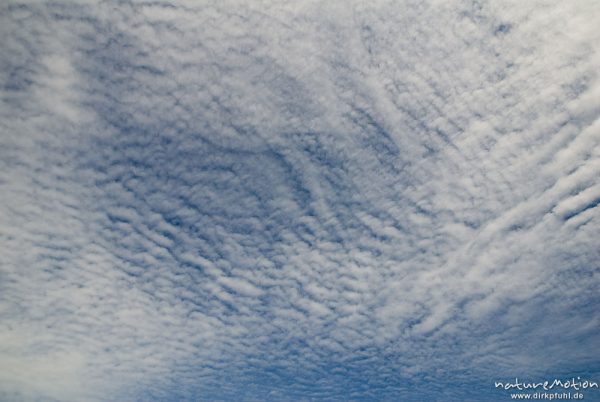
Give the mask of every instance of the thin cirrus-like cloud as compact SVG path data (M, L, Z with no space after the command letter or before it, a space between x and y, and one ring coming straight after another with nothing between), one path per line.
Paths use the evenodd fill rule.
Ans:
M329 3L305 2L270 4L260 2L148 3L12 3L2 6L1 80L2 84L1 168L0 396L14 400L496 400L492 381L509 376L598 375L598 279L599 123L597 34L593 28L600 11L596 3L422 2Z

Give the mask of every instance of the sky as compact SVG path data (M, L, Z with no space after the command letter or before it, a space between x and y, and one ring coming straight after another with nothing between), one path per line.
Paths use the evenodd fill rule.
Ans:
M577 378L600 381L600 47L600 1L565 1L407 1L141 1L8 1L0 9L0 401L509 401L509 391L495 390L493 381ZM600 400L600 389L585 391L585 400Z

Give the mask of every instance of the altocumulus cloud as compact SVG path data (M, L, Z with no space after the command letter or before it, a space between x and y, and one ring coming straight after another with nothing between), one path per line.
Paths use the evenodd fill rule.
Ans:
M351 400L497 400L492 380L514 376L583 376L598 380L600 373L600 246L600 107L599 2L518 1L284 2L242 1L160 2L8 2L0 6L0 189L0 399L8 401Z

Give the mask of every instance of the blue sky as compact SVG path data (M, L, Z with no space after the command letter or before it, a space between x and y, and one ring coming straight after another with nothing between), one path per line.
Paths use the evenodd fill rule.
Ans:
M600 34L594 26L600 17L599 2L518 1L303 1L291 2L239 1L161 2L6 2L0 6L0 357L0 400L22 401L509 401L509 392L494 390L494 381L579 377L600 382L600 208ZM585 400L600 400L600 390L588 390Z

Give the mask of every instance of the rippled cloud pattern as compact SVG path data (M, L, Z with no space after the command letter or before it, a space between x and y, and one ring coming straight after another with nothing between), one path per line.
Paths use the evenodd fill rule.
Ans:
M596 1L245 1L4 2L0 7L0 399L4 401L495 401L508 396L493 389L493 380L576 376L600 381L600 30L600 4ZM586 400L600 397L591 390Z

